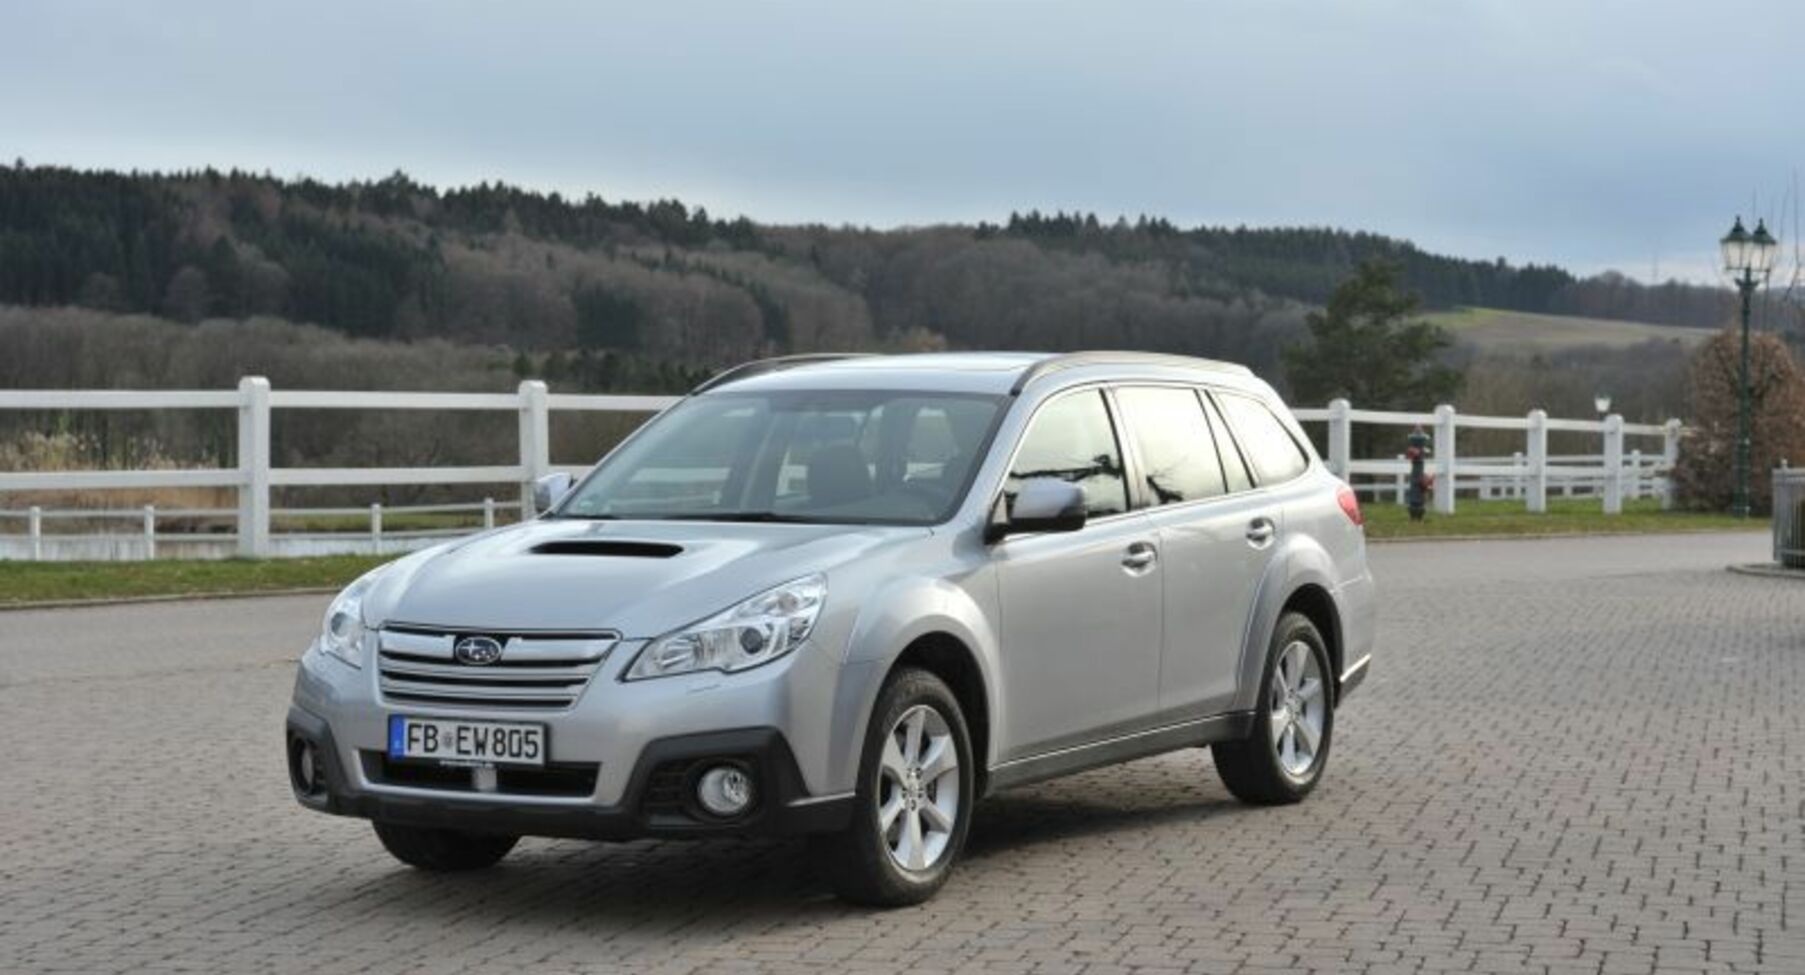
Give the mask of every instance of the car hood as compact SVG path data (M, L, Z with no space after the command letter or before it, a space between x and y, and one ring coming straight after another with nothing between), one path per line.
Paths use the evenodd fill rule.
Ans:
M365 617L371 622L499 632L530 630L614 630L629 639L653 637L714 614L765 589L867 556L883 545L929 534L923 527L553 520L534 521L482 534L407 557L378 574L365 600Z

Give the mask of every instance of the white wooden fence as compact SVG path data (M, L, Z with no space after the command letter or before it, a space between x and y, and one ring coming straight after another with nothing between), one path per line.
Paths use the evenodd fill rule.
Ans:
M1621 514L1623 500L1656 494L1670 507L1673 501L1670 474L1677 460L1681 423L1673 418L1662 424L1627 424L1615 413L1598 420L1553 419L1537 408L1520 417L1461 415L1452 405L1441 404L1431 413L1355 410L1347 400L1336 399L1323 409L1294 409L1301 423L1327 423L1328 467L1369 494L1394 493L1401 499L1408 463L1401 454L1389 459L1356 459L1351 457L1352 429L1356 423L1408 428L1421 427L1432 433L1433 447L1426 467L1435 476L1434 511L1454 514L1459 492L1467 491L1482 497L1522 497L1530 512L1546 512L1550 487L1570 496L1579 493L1600 496L1605 514ZM1521 431L1525 448L1511 457L1459 458L1458 434L1461 429ZM1547 435L1552 431L1598 435L1603 449L1599 454L1550 456ZM1659 454L1637 448L1625 452L1626 439L1659 440ZM1405 432L1400 430L1395 442L1403 442Z
M532 512L532 482L552 471L584 472L588 465L552 465L549 455L549 415L559 411L654 413L677 401L669 396L551 394L543 381L523 381L515 394L392 392L276 391L264 377L245 377L236 391L0 390L0 410L133 410L212 409L237 411L237 467L208 469L32 472L0 472L0 515L26 523L23 536L0 530L0 557L59 558L154 558L159 542L182 541L183 554L256 557L412 548L468 529L383 532L383 507L369 507L370 533L303 532L271 534L272 517L362 515L366 508L271 509L271 488L296 486L469 485L519 484L518 501L389 508L388 514L481 510L486 524L493 524L497 510ZM279 468L271 466L271 412L278 409L353 410L504 411L518 414L518 463L504 466L397 468ZM156 509L117 511L16 509L4 505L8 492L177 488L183 487L234 488L239 501L235 512L203 509L161 512L161 518L232 518L233 533L159 535ZM126 517L139 522L142 531L120 536L73 536L44 533L44 521L59 518L102 519Z
M464 513L491 527L499 514L532 514L532 484L538 477L560 470L580 475L588 465L553 465L549 456L549 417L558 410L653 414L678 400L667 396L551 394L543 382L525 381L515 394L306 391L275 391L263 377L246 377L235 391L0 390L0 410L233 410L237 416L237 466L232 468L29 472L0 471L0 558L42 559L266 556L406 550L470 530L456 527L385 532L384 516L400 513ZM1519 417L1465 416L1446 404L1427 414L1361 410L1340 399L1325 408L1294 411L1305 424L1327 423L1328 466L1369 496L1401 495L1408 464L1399 456L1363 460L1350 457L1354 423L1433 430L1434 510L1453 513L1458 491L1485 497L1522 498L1530 511L1545 511L1550 490L1600 496L1605 513L1620 512L1625 498L1658 494L1671 502L1667 476L1676 457L1680 422L1634 426L1613 415L1600 420L1549 419L1540 409ZM477 411L511 412L518 416L518 463L501 466L386 468L271 467L271 412L278 409ZM400 507L273 509L271 489L282 487L519 484L518 499ZM9 492L183 488L231 488L238 497L237 509L46 509L6 504ZM1522 431L1525 449L1511 457L1459 458L1456 439L1461 429ZM272 532L272 523L299 517L367 518L368 531ZM1549 431L1598 434L1600 454L1549 456ZM115 521L132 526L121 532L82 535L44 531L45 523L60 520ZM233 532L160 532L159 521L231 521ZM1627 437L1660 439L1658 450L1624 452Z

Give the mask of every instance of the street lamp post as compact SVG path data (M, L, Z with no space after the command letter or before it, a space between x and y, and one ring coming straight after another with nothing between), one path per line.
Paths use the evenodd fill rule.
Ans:
M1778 248L1778 242L1760 220L1753 234L1746 231L1739 216L1730 231L1720 242L1724 270L1740 292L1741 343L1740 348L1738 433L1735 455L1735 480L1731 514L1745 519L1750 514L1750 478L1752 435L1752 397L1749 335L1752 299L1757 288L1768 279Z

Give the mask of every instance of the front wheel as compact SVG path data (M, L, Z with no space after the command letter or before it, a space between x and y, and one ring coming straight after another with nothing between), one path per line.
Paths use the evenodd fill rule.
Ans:
M927 671L906 668L891 676L878 698L863 749L853 821L845 831L816 838L816 860L822 863L837 894L851 903L888 907L920 903L933 895L945 882L963 846L976 796L969 734L957 700L944 682Z
M1330 693L1330 665L1325 643L1313 623L1301 613L1285 613L1277 623L1268 654L1253 732L1247 739L1218 743L1212 749L1218 774L1231 793L1244 802L1265 805L1295 803L1306 797L1320 779L1330 752L1334 716Z
M506 856L517 843L518 836L479 834L449 829L414 827L379 822L373 824L377 836L389 853L402 862L422 870L441 872L476 870L492 866Z

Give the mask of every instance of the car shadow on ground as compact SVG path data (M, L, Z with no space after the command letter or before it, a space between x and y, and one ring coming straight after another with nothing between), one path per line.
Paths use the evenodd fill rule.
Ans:
M627 843L527 840L497 869L466 874L428 874L395 865L360 886L355 895L338 903L425 924L467 911L465 900L480 900L484 915L559 928L573 921L607 919L606 926L663 931L707 916L730 921L735 928L817 922L866 913L835 901L804 840L725 840L638 841ZM966 848L965 870L982 870L988 863L1035 856L1038 848L1120 832L1196 824L1234 815L1241 807L1219 789L1154 770L1134 776L1145 781L1129 801L1100 802L1086 775L1008 792L979 803Z
M1010 792L988 799L977 808L964 857L971 863L998 856L1031 855L1034 847L1076 839L1092 838L1123 831L1140 831L1168 825L1198 823L1233 814L1244 807L1222 793L1193 788L1182 790L1167 788L1141 794L1134 803L1100 803L1069 794L1083 783L1075 780L1055 790Z

